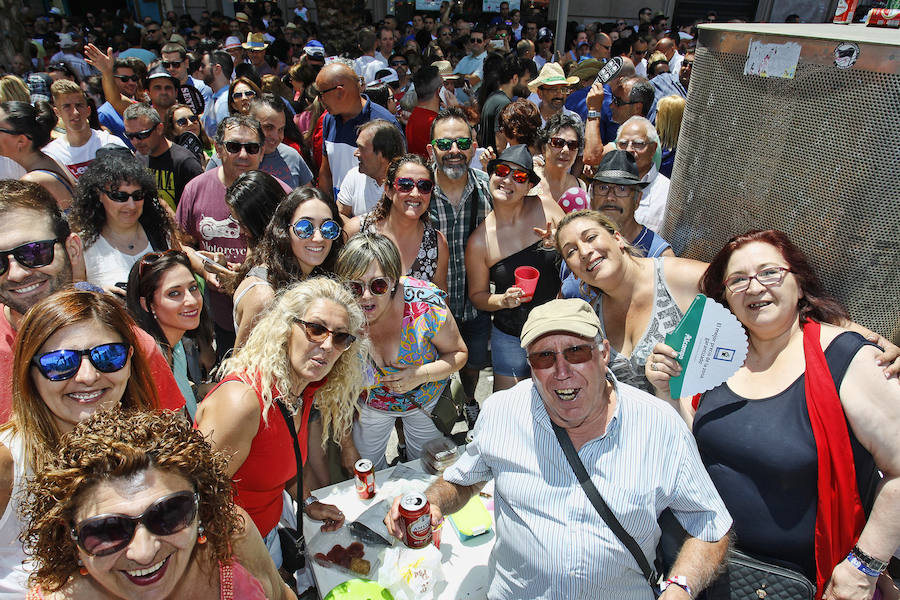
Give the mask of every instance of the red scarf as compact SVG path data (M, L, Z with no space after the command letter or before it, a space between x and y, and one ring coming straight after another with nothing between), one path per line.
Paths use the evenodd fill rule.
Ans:
M866 519L858 491L854 461L844 412L821 346L820 323L809 321L803 325L803 340L806 365L805 384L807 407L815 440L818 460L818 497L815 532L815 553L817 597L821 596L835 566L841 562L856 542L865 524Z

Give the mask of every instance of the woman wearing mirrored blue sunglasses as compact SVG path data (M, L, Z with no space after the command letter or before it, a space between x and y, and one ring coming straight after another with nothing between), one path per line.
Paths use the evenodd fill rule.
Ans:
M403 275L433 283L446 292L449 260L449 248L444 234L432 225L429 210L434 184L433 174L422 158L414 154L406 154L397 158L389 165L382 198L371 213L355 217L346 224L348 236L361 232L385 235L394 242L400 252Z
M83 420L98 412L117 406L147 411L157 405L157 393L142 347L130 318L112 296L68 289L49 297L30 308L18 330L12 369L13 404L10 421L0 427L0 455L10 457L0 463L0 549L0 597L9 592L24 597L27 576L34 563L22 563L25 556L22 545L17 538L22 526L18 518L19 493L24 486L26 477L36 472L58 449L60 438Z
M233 294L233 316L237 334L235 348L240 347L246 340L260 315L272 302L277 292L283 288L313 275L332 273L335 258L344 241L340 216L335 203L328 201L317 188L298 188L292 192L279 204L258 245L249 255L238 274L239 283Z

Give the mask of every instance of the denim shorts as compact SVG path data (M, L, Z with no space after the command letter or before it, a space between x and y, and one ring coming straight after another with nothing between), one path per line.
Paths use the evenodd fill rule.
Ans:
M489 314L480 312L477 317L468 321L457 323L461 336L468 349L468 358L466 367L480 370L490 365L490 355L487 348L491 338L491 319Z
M492 326L491 335L493 370L495 374L520 378L530 377L530 371L525 350L520 345L520 338L506 334Z

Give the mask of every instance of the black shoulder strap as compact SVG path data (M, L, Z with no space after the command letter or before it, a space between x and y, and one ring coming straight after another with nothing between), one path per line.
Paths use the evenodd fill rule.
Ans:
M652 587L656 588L659 576L651 567L637 542L624 528L602 498L594 485L577 453L567 432L551 420L551 424L558 441L570 465L587 496L601 517L636 560L645 578Z
M295 457L297 473L296 514L297 528L298 536L303 537L303 527L302 523L303 507L303 482L302 457L293 418L280 398L273 400L278 407L284 419L291 437Z

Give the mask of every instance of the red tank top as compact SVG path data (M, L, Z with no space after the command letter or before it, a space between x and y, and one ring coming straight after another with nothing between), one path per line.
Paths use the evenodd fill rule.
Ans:
M258 431L252 442L248 456L233 477L235 494L234 501L248 512L263 538L278 524L282 511L282 493L285 483L297 475L296 463L290 433L278 407L274 403L270 406L265 423L261 413ZM302 459L305 465L307 452L308 422L315 392L326 382L328 378L308 384L302 395L302 414L301 425L297 433ZM229 374L216 387L230 381L243 381L238 374ZM263 403L258 382L253 386L262 412Z

